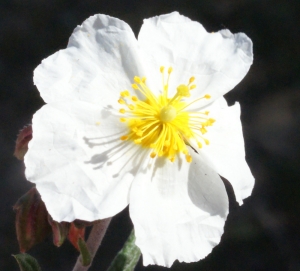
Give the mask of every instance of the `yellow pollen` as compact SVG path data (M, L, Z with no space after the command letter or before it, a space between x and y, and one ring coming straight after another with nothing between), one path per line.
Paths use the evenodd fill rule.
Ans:
M135 109L134 108L134 107L131 103L129 106L128 104L128 108L131 110Z
M175 161L175 157L173 157L169 158L170 161L173 162Z
M131 85L133 89L138 90L138 88L137 84L133 84Z
M143 148L152 150L149 152L151 158L162 157L166 158L173 163L181 154L185 156L185 160L189 163L193 162L190 152L194 152L193 147L195 143L197 148L202 148L203 142L208 146L210 141L201 135L208 133L215 120L208 117L209 111L196 112L184 110L194 103L203 103L204 99L209 99L211 95L207 94L201 97L197 97L191 101L187 100L191 95L191 90L196 88L196 84L192 84L195 80L194 76L189 78L187 84L181 84L177 86L174 97L169 97L168 93L169 89L169 83L173 69L172 67L168 67L168 75L164 73L165 67L161 66L159 70L162 75L162 93L156 96L146 84L146 78L135 76L133 80L132 88L138 91L144 98L139 98L130 94L128 90L122 91L118 102L127 106L131 110L126 110L122 107L118 112L126 116L119 119L128 128L128 132L119 139L131 141ZM135 103L129 105L129 100ZM174 92L174 89L169 92Z
M154 152L153 151L150 155L151 158L155 158L156 157L156 153Z
M195 77L191 77L189 80L189 84L191 84L193 81L194 83Z
M188 163L192 162L192 157L190 155L186 155L186 160Z
M130 95L128 90L126 90L122 92L121 91L120 96L124 97L128 97Z
M135 76L134 79L134 80L138 85L139 83L140 85L141 81L140 77Z

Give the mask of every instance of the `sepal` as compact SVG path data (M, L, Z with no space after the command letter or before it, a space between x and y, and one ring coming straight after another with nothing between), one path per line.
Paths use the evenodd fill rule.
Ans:
M78 244L79 239L85 240L84 235L85 237L85 228L78 228L73 224L75 223L71 223L70 226L68 237L69 240L74 247L79 251L80 251Z
M67 237L69 233L70 225L70 223L66 222L61 222L61 223L54 221L50 215L48 213L48 221L52 229L53 237L53 242L55 246L59 247L63 244Z
M80 258L82 266L88 266L90 265L92 261L92 257L90 252L89 251L85 241L81 238L79 238L77 243L78 245L81 256L81 258Z

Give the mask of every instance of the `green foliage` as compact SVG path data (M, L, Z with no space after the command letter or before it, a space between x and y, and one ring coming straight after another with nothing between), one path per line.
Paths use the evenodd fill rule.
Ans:
M20 254L14 255L13 256L17 261L19 265L20 269L20 271L41 271L41 269L36 259L28 254L24 253Z
M133 271L139 259L141 254L140 250L135 244L135 237L133 229L132 231L126 242L123 247L118 253L112 262L110 266L107 271Z

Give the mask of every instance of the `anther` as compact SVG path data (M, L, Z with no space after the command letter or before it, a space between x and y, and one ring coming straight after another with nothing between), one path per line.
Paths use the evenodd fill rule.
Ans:
M137 144L140 144L142 140L140 139L136 139L133 141Z
M128 139L128 136L127 135L123 135L123 137L122 135L120 139L123 140L123 141Z
M160 72L163 73L164 71L164 66L161 66L160 68Z
M131 103L129 106L128 104L128 108L131 110L135 109L134 108L134 107Z
M136 76L135 75L134 80L138 85L139 83L140 85L141 81L140 77Z
M207 131L203 126L200 130L202 134L208 133L207 132Z
M191 77L189 80L189 84L191 84L193 81L194 83L195 77Z
M151 152L150 156L151 158L155 158L156 157L156 153L155 152Z
M132 102L133 100L134 102L138 101L138 98L136 96L132 96L131 100L132 98Z
M192 162L192 157L190 155L186 155L186 160L188 163Z
M130 95L128 91L126 90L122 92L121 91L120 96L124 97L128 97Z
M125 101L122 99L120 99L119 98L118 103L123 104L125 104Z
M208 143L210 143L208 139L204 139L205 144L208 145L210 144Z
M205 97L203 98L209 99L212 97L208 94L207 94L203 96Z
M168 69L168 74L170 74L173 70L172 66L171 68L170 66Z
M196 85L194 84L190 86L189 89L191 90L196 88Z
M177 91L178 95L185 97L189 97L190 95L190 94L188 86L181 84L183 85L179 85L177 88Z
M126 112L125 109L123 109L123 108L118 111L123 114Z
M133 84L131 85L133 89L138 90L138 88L137 84Z
M122 122L126 122L126 119L124 118L120 118L121 123Z

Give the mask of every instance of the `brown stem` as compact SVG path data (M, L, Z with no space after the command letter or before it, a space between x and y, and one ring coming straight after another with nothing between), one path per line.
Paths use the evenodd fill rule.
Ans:
M98 221L100 222L95 223L90 233L86 244L91 256L92 261L100 245L112 218L107 218L105 219ZM86 271L88 270L92 263L88 266L82 266L81 259L81 254L78 258L76 263L73 269L73 271Z

